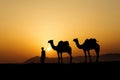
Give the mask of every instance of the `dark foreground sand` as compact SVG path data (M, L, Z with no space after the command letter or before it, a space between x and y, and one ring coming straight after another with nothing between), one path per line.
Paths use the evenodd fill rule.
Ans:
M5 80L5 78L9 78L10 79L12 77L13 78L17 77L17 79L22 78L24 80L24 77L31 78L31 77L35 80L36 80L36 78L40 80L48 80L46 79L52 80L54 78L56 80L62 79L63 80L66 78L74 78L74 80L85 80L89 79L92 80L93 78L97 80L102 80L102 79L104 80L104 77L110 78L113 77L114 79L118 79L120 77L118 76L120 72L120 61L108 61L110 62L106 62L90 63L80 63L64 64L51 63L41 64L36 63L30 64L0 64L0 70L1 76L3 76ZM9 76L10 76L10 77L6 77ZM114 75L116 76L113 76Z

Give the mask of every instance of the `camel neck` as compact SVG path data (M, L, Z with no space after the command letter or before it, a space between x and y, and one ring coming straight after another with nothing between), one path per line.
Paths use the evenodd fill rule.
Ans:
M56 50L56 47L52 41L51 43L50 43L52 48L55 50Z
M80 45L78 40L76 41L75 42L77 47L81 49L82 49L82 45Z

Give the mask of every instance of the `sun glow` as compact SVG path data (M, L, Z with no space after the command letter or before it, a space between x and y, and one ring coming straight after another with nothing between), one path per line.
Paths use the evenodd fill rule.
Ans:
M13 1L7 0L0 0L0 53L0 63L13 63L24 62L27 58L31 58L35 56L40 56L41 54L41 47L43 47L46 52L46 57L58 57L57 50L54 50L54 47L58 45L59 41L63 40L64 41L69 41L69 44L72 49L72 56L84 56L84 52L76 46L76 45L73 41L74 38L78 38L80 44L84 43L85 39L88 38L95 38L99 41L98 44L100 44L101 49L100 50L100 55L106 53L120 53L120 36L119 38L120 30L120 0L11 0ZM49 40L53 40L54 46L53 48L50 43L48 43ZM94 56L95 51L91 52ZM69 55L65 53L63 56L66 55L70 56Z
M47 47L47 51L50 51L51 49L51 47Z

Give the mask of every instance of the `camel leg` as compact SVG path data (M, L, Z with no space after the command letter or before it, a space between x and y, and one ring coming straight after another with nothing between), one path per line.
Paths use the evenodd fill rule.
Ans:
M72 55L70 55L70 63L72 63Z
M85 61L84 61L86 64L87 60L86 50L84 50L85 57Z
M70 65L72 62L72 56L70 52L69 56L70 54Z
M58 63L60 63L60 57L58 52Z
M99 58L99 52L96 51L96 62L98 62Z
M96 54L96 62L98 62L99 58L100 47L97 43L95 50Z
M60 58L61 57L61 58L60 61L61 59L61 64L62 62L62 53L59 54L61 54Z
M88 51L89 60L91 63L91 59L90 52L88 49L87 53Z
M96 62L98 62L99 58L99 53L95 53L97 54Z

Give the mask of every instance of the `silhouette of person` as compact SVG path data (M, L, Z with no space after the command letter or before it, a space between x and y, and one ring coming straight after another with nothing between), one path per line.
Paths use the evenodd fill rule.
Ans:
M45 61L46 55L46 53L43 46L41 49L42 50L41 53L41 63L44 63Z

